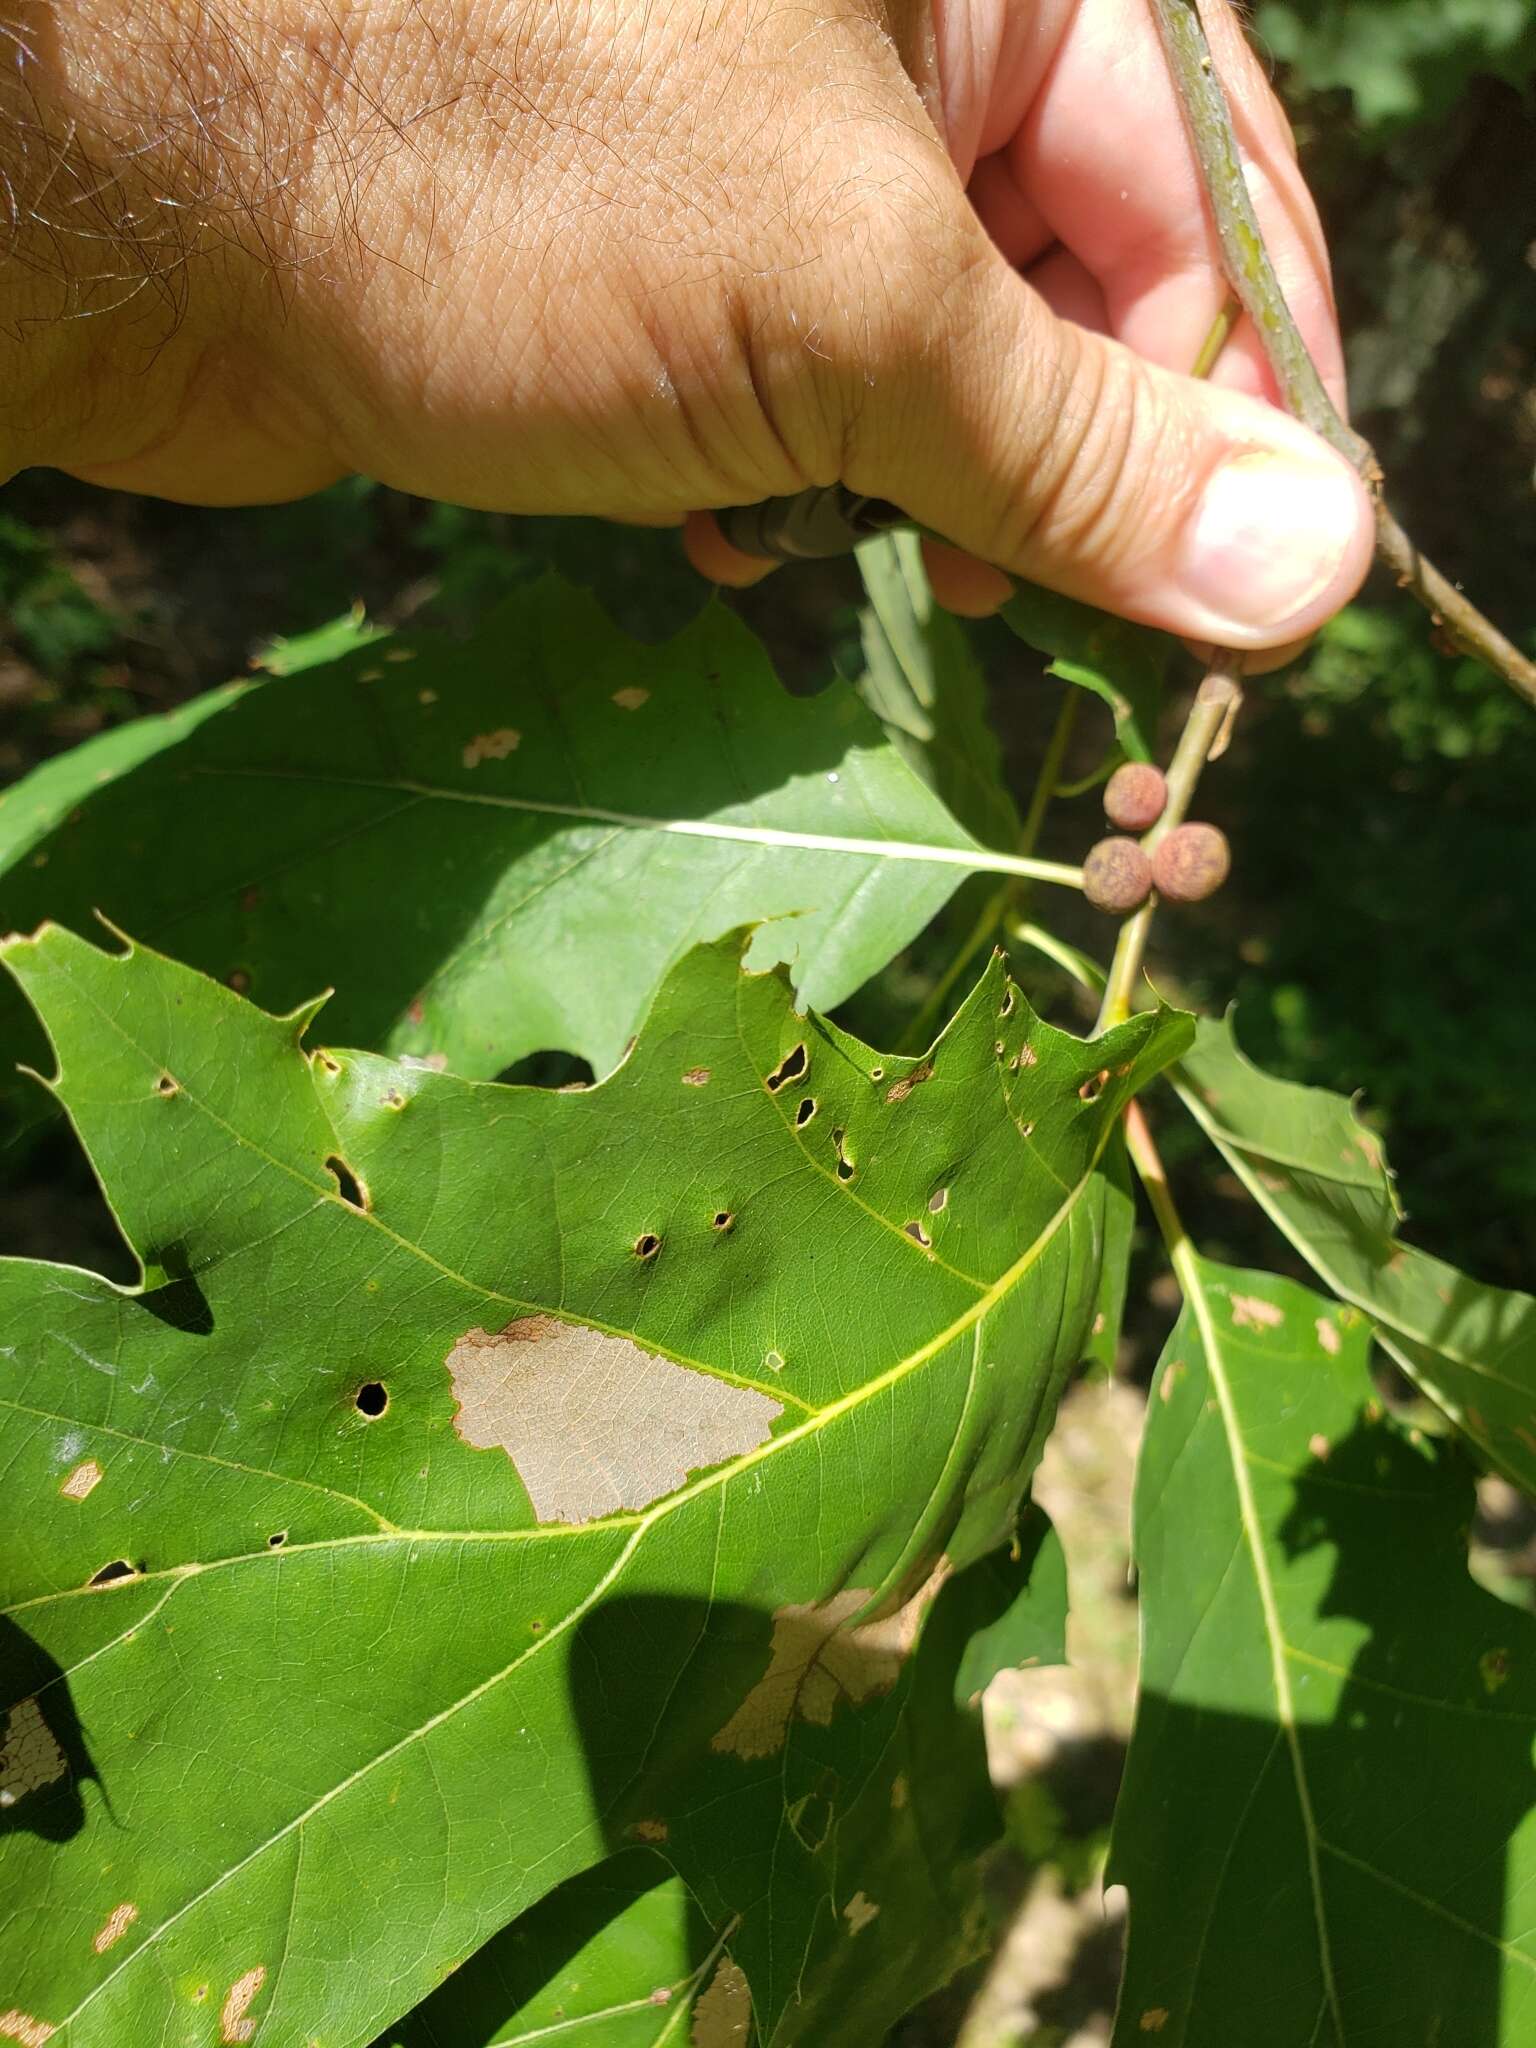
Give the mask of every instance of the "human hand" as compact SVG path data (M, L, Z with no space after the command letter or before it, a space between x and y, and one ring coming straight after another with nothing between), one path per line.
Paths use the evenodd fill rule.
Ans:
M996 602L1002 569L1198 640L1265 649L1306 635L1353 592L1370 560L1370 506L1348 466L1274 406L1260 351L1240 329L1207 386L1183 376L1223 298L1213 236L1149 14L1136 0L851 0L810 12L789 0L597 0L584 10L466 0L435 16L411 0L336 13L305 0L266 0L230 15L157 1L58 0L28 17L10 130L33 139L13 187L41 164L60 310L97 310L92 322L44 319L35 262L9 428L12 461L45 460L97 482L207 503L293 497L356 469L421 495L516 511L588 513L653 523L841 480L954 539L931 563L940 595L962 610ZM1231 19L1217 7L1211 24L1270 247L1300 326L1337 397L1341 359L1320 232L1278 109ZM695 515L686 535L696 565L725 581L762 573ZM97 235L81 264L69 205L95 190ZM114 223L104 279L99 220Z

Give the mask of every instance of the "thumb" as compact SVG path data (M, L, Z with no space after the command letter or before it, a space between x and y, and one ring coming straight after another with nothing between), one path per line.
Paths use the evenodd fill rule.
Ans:
M1374 529L1371 501L1354 470L1306 427L1259 400L1161 370L1116 342L1059 319L1001 258L982 257L943 295L944 333L925 354L920 386L883 417L878 388L863 412L845 478L854 488L894 500L922 523L982 560L1052 589L1189 639L1251 650L1277 646L1309 635L1354 594L1371 564Z

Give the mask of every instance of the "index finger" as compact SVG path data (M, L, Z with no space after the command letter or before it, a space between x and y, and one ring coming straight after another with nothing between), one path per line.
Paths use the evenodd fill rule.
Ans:
M1011 179L1049 231L1080 261L1102 290L1110 332L1148 359L1181 371L1190 368L1226 294L1220 250L1191 141L1149 6L1079 0L1055 9L1056 46L1001 154ZM1321 224L1298 165L1286 118L1225 0L1206 0L1202 13L1231 112L1257 216L1291 311L1336 405L1344 405L1343 357ZM1251 323L1243 322L1224 353L1213 380L1277 400L1280 396Z

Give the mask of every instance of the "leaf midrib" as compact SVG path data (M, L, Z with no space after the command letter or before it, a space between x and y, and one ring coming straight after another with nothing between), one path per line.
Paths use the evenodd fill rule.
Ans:
M667 818L589 803L569 803L551 798L522 798L503 793L465 790L403 778L371 778L260 768L199 768L193 773L219 779L296 782L318 786L365 789L425 799L665 834L752 845L781 851L824 852L850 857L955 867L971 872L993 872L1022 878L1076 884L1080 871L1064 863L1045 862L988 848L975 841L961 847L900 839L803 832L758 825L739 825L712 818Z
M1248 1549L1268 1647L1277 1714L1288 1748L1307 1857L1309 1881L1325 1997L1339 2041L1346 2039L1333 1966L1319 1860L1321 1845L1297 1723L1286 1653L1289 1647L1281 1621L1234 1396L1227 1372L1201 1263L1185 1239L1172 1255L1198 1326L1225 1433L1245 1544Z

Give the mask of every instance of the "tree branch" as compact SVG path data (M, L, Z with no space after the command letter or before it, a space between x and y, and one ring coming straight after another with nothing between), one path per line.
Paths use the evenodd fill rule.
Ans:
M1351 462L1371 488L1376 506L1378 556L1461 649L1479 660L1536 706L1536 666L1420 553L1382 500L1382 473L1372 448L1343 421L1329 397L1289 309L1254 212L1227 103L1199 13L1198 0L1150 0L1159 32L1192 140L1230 284L1253 323L1288 408Z

